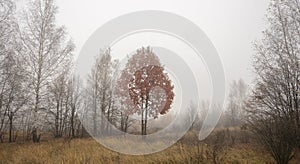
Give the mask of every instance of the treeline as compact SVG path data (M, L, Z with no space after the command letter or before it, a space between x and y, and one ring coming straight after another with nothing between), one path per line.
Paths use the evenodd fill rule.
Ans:
M171 106L174 94L172 91L173 87L158 58L152 51L150 47L140 49L128 60L125 69L121 71L119 61L112 59L110 48L101 50L100 54L95 54L95 61L85 82L74 73L73 52L75 47L63 26L56 25L55 15L57 14L57 8L53 0L38 0L30 1L20 15L16 13L16 4L10 0L1 0L1 27L0 82L0 138L2 143L7 136L9 142L14 142L18 137L24 140L33 140L33 142L39 142L41 138L50 132L53 137L78 137L90 134L94 136L103 135L111 130L112 126L126 133L134 121L129 115L141 115L140 123L143 135L147 134L147 117L156 117L167 112ZM162 90L157 89L152 90L152 86L160 86ZM161 109L157 107L162 102L166 105ZM142 74L149 74L146 79ZM139 65L146 66L139 69ZM128 84L133 86L128 88Z
M27 8L22 11L22 14L17 17L16 10L16 4L10 0L1 0L0 31L0 44L1 48L0 59L0 137L1 141L8 131L9 142L15 141L18 134L23 131L23 140L33 138L34 142L39 142L40 138L39 130L46 128L53 128L54 136L59 137L63 135L75 135L75 128L78 123L75 113L77 106L78 86L76 77L71 76L74 45L67 35L65 28L56 25L55 15L57 12L57 8L52 0L44 0L29 2Z
M127 110L135 110L135 104L130 104L131 98L124 94L128 92L127 86L130 82L130 77L134 72L139 62L160 66L159 60L153 53L150 48L143 48L137 51L133 58L128 60L125 70L120 70L120 64L118 60L113 60L109 48L103 50L96 55L94 64L86 82L81 80L73 71L73 53L75 46L69 38L64 27L56 26L55 19L58 10L53 0L36 0L28 3L27 7L23 10L21 15L16 15L16 4L9 0L1 0L1 4L4 10L1 10L1 43L0 88L0 138L3 143L4 136L8 136L8 142L14 142L20 135L23 140L32 140L38 143L43 132L51 132L54 137L73 137L86 135L85 130L96 136L104 130L108 131L110 127L108 122L126 133L129 127L135 123L129 116L137 112ZM228 111L222 118L221 124L227 127L241 125L245 110L240 109L244 100L246 92L246 84L241 80L232 84L229 99ZM197 115L196 121L193 126L201 127L209 108L209 102L203 102ZM143 122L147 116L157 118L159 109L149 106L141 121L142 131L146 132L147 122ZM151 91L148 96L151 100L152 106L161 103L168 103L169 107L163 110L167 111L171 104L173 97L166 102L154 101L155 94L166 99L160 90ZM190 108L186 110L192 117L197 110L194 104ZM172 96L171 86L167 88ZM215 107L221 108L217 104Z
M263 31L263 38L259 41L255 41L254 48L256 53L253 57L253 70L255 74L255 79L252 87L243 104L245 111L245 115L244 119L245 125L243 128L247 127L252 133L256 140L267 149L277 163L285 164L295 157L300 147L300 110L299 106L300 98L300 47L300 4L299 0L271 0L267 14L268 28ZM228 105L231 105L231 97L230 95ZM240 112L230 112L238 114ZM234 120L234 117L230 117Z
M300 33L300 4L299 0L271 0L267 13L267 29L263 31L263 38L254 43L255 54L253 57L253 70L255 77L250 87L245 92L246 85L241 81L233 83L227 98L225 111L219 122L219 127L227 128L237 126L244 130L251 132L251 137L258 143L268 150L277 163L285 164L295 157L300 147L300 110L299 106L300 98ZM216 140L212 143L218 143L220 138L227 138L221 133L217 133ZM249 135L243 137L249 137Z
M95 59L96 61L92 69L88 79L87 86L83 87L80 77L76 76L73 71L73 52L75 47L71 40L67 35L66 29L62 26L56 25L55 15L57 14L57 8L53 0L36 0L29 2L19 17L16 13L16 4L10 0L1 0L0 31L0 99L0 141L4 143L4 137L8 135L8 142L14 142L20 135L23 140L33 140L33 142L39 142L41 137L44 133L51 132L54 137L76 137L86 135L85 130L83 127L83 123L94 128L93 135L99 133L97 126L106 126L103 120L99 119L102 115L109 121L126 132L131 122L127 114L123 113L115 107L112 95L113 88L112 81L116 79L116 71L118 68L118 61L112 61L109 49L99 53Z

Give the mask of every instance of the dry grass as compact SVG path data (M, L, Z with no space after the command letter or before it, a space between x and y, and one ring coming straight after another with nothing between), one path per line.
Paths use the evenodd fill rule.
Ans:
M68 142L62 139L51 140L47 142L43 142L36 144L30 142L24 143L6 143L0 144L0 163L106 163L180 163L212 163L212 159L206 154L210 150L208 145L203 143L197 142L193 144L187 144L183 140L178 142L171 147L161 152L149 155L143 155L137 156L125 155L114 152L107 149L91 138L87 138L83 139L73 139L72 141ZM238 144L234 146L228 147L223 155L222 163L267 163L274 162L268 153L256 145L244 144ZM298 163L295 158L292 163ZM184 138L190 137L188 136Z

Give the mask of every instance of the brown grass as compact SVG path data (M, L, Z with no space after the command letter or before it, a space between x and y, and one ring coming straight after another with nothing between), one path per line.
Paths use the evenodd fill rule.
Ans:
M178 142L171 147L161 152L149 155L132 156L120 154L107 149L91 138L86 138L84 139L74 139L69 142L63 139L54 139L47 142L42 142L37 144L29 142L23 143L4 143L0 144L0 163L106 163L180 163L212 163L212 159L205 153L210 150L207 144L200 142L196 142L193 144L187 144L182 140ZM221 163L274 163L270 155L258 145L248 144L237 144L227 148ZM291 162L297 163L297 159L295 159ZM186 140L189 136L188 134L185 138Z

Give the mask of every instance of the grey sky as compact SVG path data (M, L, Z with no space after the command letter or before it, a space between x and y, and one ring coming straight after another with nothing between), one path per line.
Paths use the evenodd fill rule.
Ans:
M59 12L57 16L58 23L66 26L70 35L77 46L75 54L77 56L81 48L90 35L98 28L106 22L114 18L127 13L143 10L162 10L178 14L189 19L199 26L208 36L211 40L216 48L223 62L228 83L241 77L247 82L251 82L251 55L253 55L252 44L253 41L260 38L262 30L265 28L265 15L269 0L229 0L225 1L221 0L153 0L149 1L143 0L125 0L127 1L111 0L107 1L101 0L57 0L57 4L59 8ZM28 0L18 0L21 7L23 2Z
M112 0L108 1L98 0L56 0L59 7L58 22L65 25L77 46L76 55L87 38L100 26L111 19L126 13L142 10L160 10L172 12L185 17L196 23L206 33L213 43L218 51L224 65L227 79L229 82L234 79L241 77L250 82L251 55L253 55L252 42L262 36L261 33L265 26L264 19L269 0L229 0L225 1L221 0L192 0L188 1L182 0L153 0L149 1L141 0L130 0L126 1Z

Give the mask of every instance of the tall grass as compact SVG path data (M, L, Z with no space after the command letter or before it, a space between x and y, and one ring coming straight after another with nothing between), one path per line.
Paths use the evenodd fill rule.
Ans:
M61 139L54 139L47 142L35 143L28 142L22 143L4 143L0 144L0 163L106 163L104 164L111 163L212 163L213 161L208 152L211 151L210 145L203 142L197 142L199 141L192 142L189 140L193 140L192 134L187 134L184 138L164 151L148 155L133 156L131 155L124 155L107 149L91 138L67 140ZM226 148L226 153L224 153L224 158L222 158L222 163L260 163L273 162L271 156L258 146L251 144L238 144ZM297 162L297 157L293 162Z

